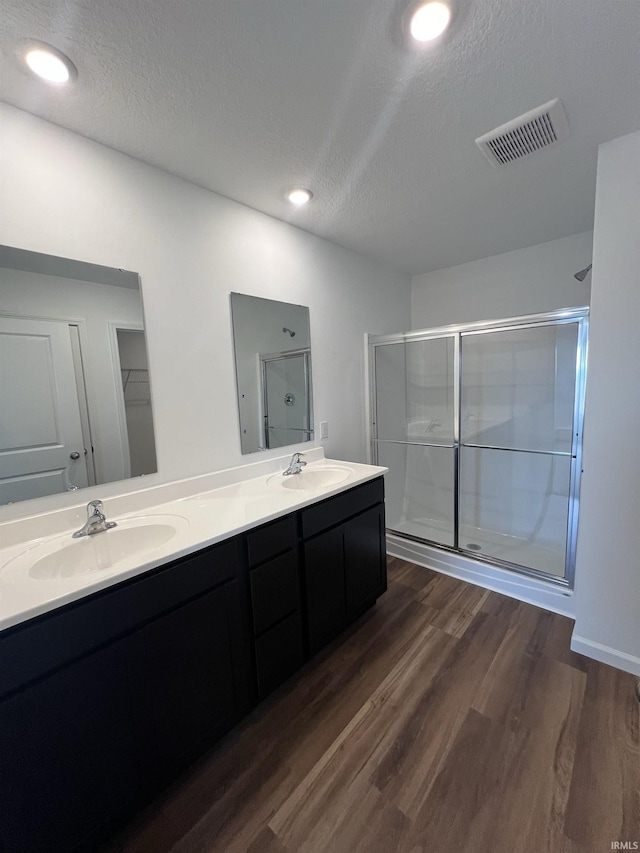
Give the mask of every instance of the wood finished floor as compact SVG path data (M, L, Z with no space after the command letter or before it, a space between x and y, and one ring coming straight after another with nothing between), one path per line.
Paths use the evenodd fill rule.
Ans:
M543 853L605 853L614 841L640 842L640 771L639 712L634 677L570 652L570 620L397 559L389 559L389 592L345 636L316 658L231 733L221 744L105 847L101 853L401 853Z

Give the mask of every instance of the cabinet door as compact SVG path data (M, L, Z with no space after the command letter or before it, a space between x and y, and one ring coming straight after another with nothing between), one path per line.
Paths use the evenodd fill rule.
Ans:
M303 661L300 613L296 611L256 639L255 644L256 664L259 698L263 699L267 696L295 672L299 669Z
M111 817L115 816L133 800L140 786L140 776L136 759L137 748L131 716L126 670L127 642L122 641L82 659L0 703L0 850L21 853L68 851L73 849Z
M344 543L347 607L348 617L350 621L366 610L387 589L384 523L384 507L379 505L346 522L344 526Z
M157 780L169 776L189 762L206 743L213 741L233 725L237 717L234 678L233 641L236 626L241 623L237 581L232 581L198 598L148 625L136 634L133 679L137 690L136 703L139 733L149 766Z
M346 625L345 574L343 527L339 526L317 536L304 543L305 575L305 591L307 611L309 650L312 655L340 633Z

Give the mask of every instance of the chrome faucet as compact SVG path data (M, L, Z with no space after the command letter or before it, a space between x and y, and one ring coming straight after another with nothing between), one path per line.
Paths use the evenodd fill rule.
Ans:
M283 476L297 474L301 473L302 467L306 466L307 462L303 460L304 453L295 452L292 456L289 465L285 471L283 471Z
M87 519L83 527L72 534L72 538L80 538L92 535L113 528L117 526L116 522L107 522L106 517L103 511L103 502L100 500L92 500L87 505Z

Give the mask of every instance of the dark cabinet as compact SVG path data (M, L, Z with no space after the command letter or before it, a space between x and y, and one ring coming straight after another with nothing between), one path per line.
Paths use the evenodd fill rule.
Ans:
M345 581L344 528L340 526L319 535L304 544L304 568L308 640L310 653L314 654L334 638L346 627L347 621Z
M240 535L0 633L0 853L66 853L92 844L101 829L146 800L299 668L306 658L334 638L386 589L383 488L382 477Z
M154 584L145 591L158 604L155 617L131 634L128 673L132 701L132 714L147 787L153 789L161 786L234 725L252 706L254 697L246 575L241 569L240 540L234 539L202 551L159 573ZM176 586L188 593L179 606L167 611L164 592Z
M310 537L304 541L304 574L307 620L307 635L310 653L313 654L337 636L349 624L375 602L386 589L386 568L383 487L381 479L339 495L302 512L303 529ZM349 520L335 523L351 513Z
M261 700L267 696L300 668L303 662L302 635L300 613L296 611L255 639L256 666L258 685L258 694Z
M387 588L385 543L385 521L383 505L380 504L355 517L344 525L344 548L346 571L345 582L347 615L350 622L371 606L375 601Z
M132 640L131 689L139 739L150 778L157 781L170 777L201 752L204 746L217 739L234 724L238 716L234 678L233 644L234 628L241 621L236 580L200 597L159 619L137 632Z
M231 540L6 632L0 640L0 685L0 853L69 853L174 776L176 772L236 722L251 707L253 674L249 637L248 593L240 568L238 540Z
M247 544L254 636L254 643L258 696L262 700L301 667L303 660L302 625L300 607L297 514L292 515L263 526L247 535Z
M32 853L39 851L67 853L96 831L105 820L121 813L134 801L142 782L131 714L126 670L129 648L129 641L121 641L71 664L41 681L14 694L0 703L0 849L5 853Z
M295 546L286 553L255 568L250 570L250 581L254 630L259 635L293 612L299 610L298 561Z

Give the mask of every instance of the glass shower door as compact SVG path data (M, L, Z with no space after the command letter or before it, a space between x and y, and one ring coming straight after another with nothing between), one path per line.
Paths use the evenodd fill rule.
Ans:
M535 315L369 338L373 461L390 468L385 480L388 531L428 545L444 546L499 568L513 570L565 586L572 586L577 534L588 329L587 307Z
M376 347L374 365L375 416L373 423L374 454L378 463L389 468L386 483L387 527L393 532L448 546L455 545L455 498L456 462L455 375L457 363L455 335L418 340L406 339Z
M498 560L564 579L567 563L567 536L570 519L578 332L578 322L557 322L497 330L462 333L461 376L459 548L488 558Z
M311 434L311 423L309 381L309 351L303 351L262 359L263 416L265 428L265 447L270 448L283 447L297 442L310 440Z

